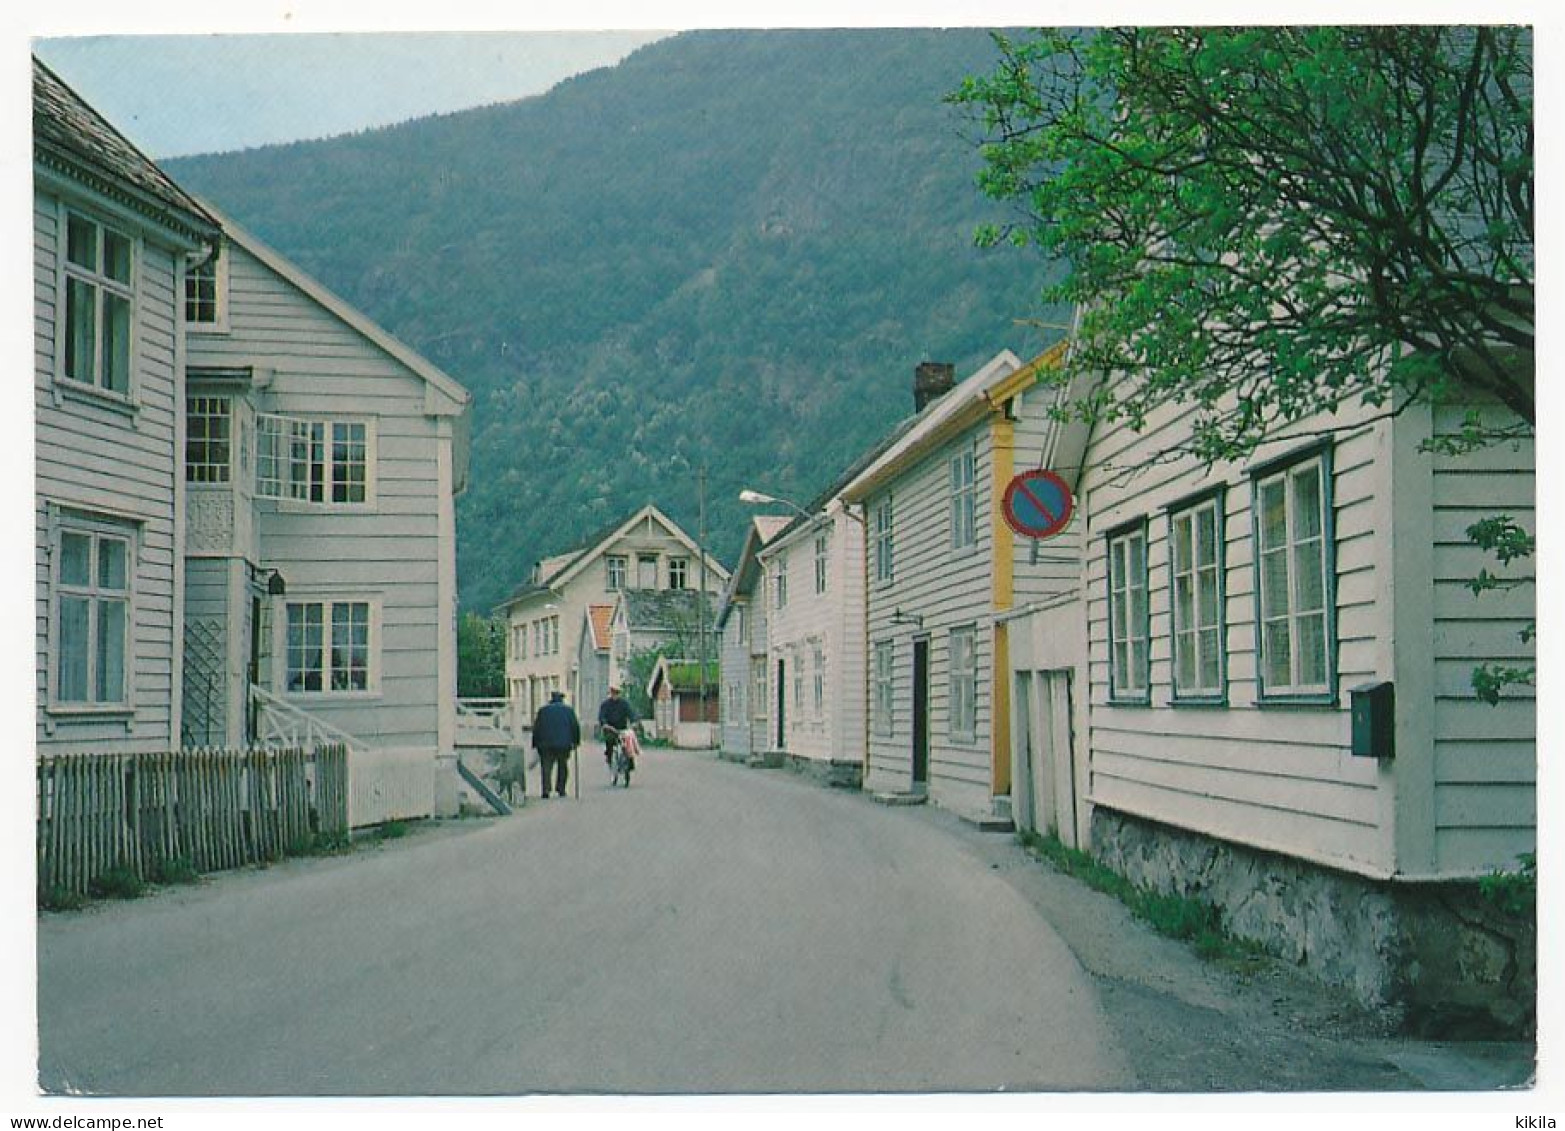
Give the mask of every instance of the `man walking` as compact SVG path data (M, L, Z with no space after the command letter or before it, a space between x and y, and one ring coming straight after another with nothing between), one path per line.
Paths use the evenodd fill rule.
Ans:
M532 744L539 754L542 799L550 797L551 765L554 769L553 783L556 794L563 797L566 792L569 759L572 751L580 744L580 724L575 712L564 700L564 692L552 691L549 703L538 710L533 724Z
M612 767L614 747L617 743L619 732L629 729L636 719L628 701L622 698L619 686L611 686L607 697L600 706L598 717L600 735L603 739L606 764Z

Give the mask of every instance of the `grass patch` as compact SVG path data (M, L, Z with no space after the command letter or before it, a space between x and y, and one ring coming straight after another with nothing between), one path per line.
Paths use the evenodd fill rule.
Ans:
M122 865L108 870L89 883L89 893L98 898L133 899L141 897L147 891L147 885L131 868Z
M1186 896L1163 893L1137 885L1083 851L1066 846L1055 837L1024 830L1017 835L1022 844L1059 871L1074 878L1094 890L1115 897L1158 934L1189 943L1199 957L1238 969L1252 969L1269 956L1264 946L1258 941L1231 934L1224 928L1220 909L1214 904Z
M378 835L382 840L391 840L403 838L410 832L410 827L406 822L399 820L391 820L379 826Z
M151 878L154 883L168 885L186 885L198 883L201 875L187 858L180 856L155 863L151 871Z
M53 887L40 891L38 897L38 905L42 910L58 912L80 910L88 902L87 897L79 893L58 887Z

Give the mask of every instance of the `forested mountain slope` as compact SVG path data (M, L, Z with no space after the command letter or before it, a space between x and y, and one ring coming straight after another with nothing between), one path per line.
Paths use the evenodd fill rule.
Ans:
M725 560L736 553L748 510L735 497L745 485L803 502L911 408L912 367L923 359L955 362L959 378L1004 347L1028 358L1059 332L1032 327L1044 266L1028 253L974 249L974 226L1003 217L973 187L979 162L965 123L941 100L965 75L990 68L995 50L982 30L688 32L642 49L617 66L568 80L546 95L340 138L166 162L169 171L450 373L474 392L472 484L457 508L463 607L484 612L523 580L533 561L651 500L696 534L698 467L707 467L707 543Z

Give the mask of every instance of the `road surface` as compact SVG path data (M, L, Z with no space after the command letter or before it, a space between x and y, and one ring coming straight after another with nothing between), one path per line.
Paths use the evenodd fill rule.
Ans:
M1043 916L946 822L703 756L652 750L632 789L613 789L599 757L584 756L581 799L532 801L511 818L456 822L353 854L236 873L143 900L42 917L39 928L40 1081L45 1090L127 1095L450 1095L1129 1090L1139 1082L1103 1011L1095 984Z

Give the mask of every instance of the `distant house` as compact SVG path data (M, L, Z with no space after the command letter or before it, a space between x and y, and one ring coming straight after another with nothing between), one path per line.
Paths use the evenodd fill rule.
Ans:
M1291 427L1252 459L1204 467L1192 458L1152 457L1175 449L1188 428L1180 405L1157 411L1139 431L1105 423L1078 435L1060 461L1078 490L1084 567L1076 587L1011 619L1015 759L1041 765L1032 803L1049 825L1137 881L1218 903L1231 930L1265 942L1371 1002L1393 1001L1449 1018L1530 1009L1521 944L1471 894L1448 886L1508 867L1536 847L1535 702L1528 688L1492 707L1474 697L1470 673L1482 661L1528 666L1535 655L1523 632L1535 614L1531 585L1474 596L1467 583L1483 568L1521 578L1480 554L1464 533L1479 518L1502 512L1533 528L1533 449L1527 441L1454 458L1429 451L1427 440L1460 432L1468 405L1414 405L1393 416L1356 406ZM1477 410L1499 423L1506 414L1492 405Z
M596 709L606 696L611 680L612 626L615 609L613 604L594 604L587 607L580 627L575 665L575 678L572 694L579 711L589 716L589 722L596 718Z
M34 60L32 241L34 313L36 732L39 753L163 751L180 746L184 583L181 555L186 499L182 475L185 338L182 310L187 274L217 251L219 223L43 65Z
M718 687L720 668L716 662L700 663L664 657L659 658L644 691L652 705L651 730L655 737L666 739L675 747L693 749L712 749L717 741L720 698Z
M416 785L396 817L430 812L437 761L454 757L456 692L456 553L454 507L467 475L469 394L458 383L226 218L223 252L188 285L184 477L186 497L184 670L185 738L194 744L243 744L296 725L300 714L336 730L361 752L358 763L398 764Z
M716 601L713 594L689 590L629 589L620 594L611 624L610 680L621 686L638 711L650 705L639 702L654 663L653 653L697 663L703 656L715 664L720 644L711 627L716 621ZM708 693L714 697L720 686L714 678Z
M713 557L703 554L695 542L657 507L650 505L590 536L572 550L538 562L529 580L495 609L507 622L506 674L509 697L518 718L530 719L552 690L575 690L576 647L564 637L581 625L589 605L614 604L624 592L694 592L704 585L710 594L721 594L729 572ZM579 703L582 710L596 705Z
M761 547L791 521L785 517L761 515L752 518L736 564L713 624L720 641L720 669L722 693L722 720L718 744L724 756L740 762L766 749L768 741L767 607L758 554Z
M845 502L862 507L866 518L869 734L865 789L921 795L973 818L1007 820L1010 816L1011 762L1008 637L1004 614L1061 586L1074 587L1080 569L1069 531L1049 555L1035 558L1002 518L1001 498L1015 471L1045 455L1057 426L1049 414L1058 394L1038 377L1064 355L1059 346L1026 365L1005 350L954 388L951 366L924 365L924 384L940 394L907 430L851 479L840 494Z

